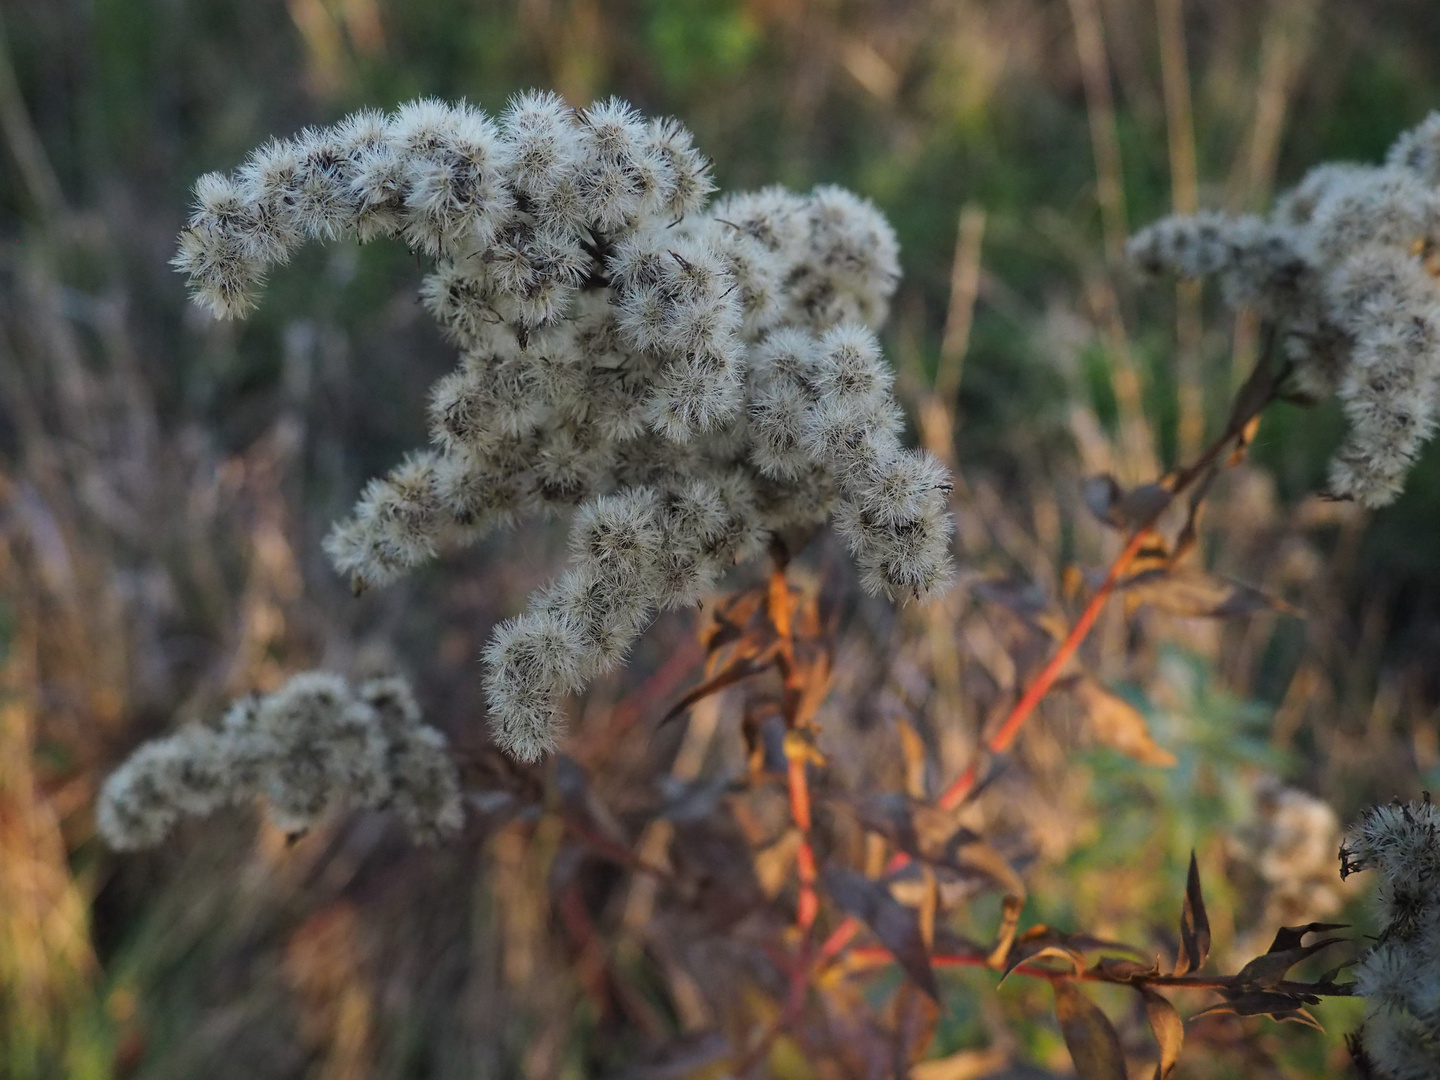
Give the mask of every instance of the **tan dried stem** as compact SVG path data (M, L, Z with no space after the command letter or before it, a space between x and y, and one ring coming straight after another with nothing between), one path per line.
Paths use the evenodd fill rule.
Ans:
M1097 196L1101 210L1107 264L1113 269L1122 265L1128 230L1125 208L1121 153L1101 14L1096 0L1069 0L1086 99L1097 178Z
M1164 93L1173 209L1176 214L1193 214L1199 209L1197 164L1190 80L1181 0L1156 0L1160 55ZM1188 459L1199 452L1204 436L1204 405L1200 366L1201 312L1201 288L1197 282L1181 281L1176 284L1177 315L1178 443L1180 459Z

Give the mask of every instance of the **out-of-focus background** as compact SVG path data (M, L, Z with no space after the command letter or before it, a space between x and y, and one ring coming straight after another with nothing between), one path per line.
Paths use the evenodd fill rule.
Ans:
M159 852L118 858L92 832L96 785L138 743L308 667L409 673L427 713L482 775L500 768L486 747L477 657L492 623L512 613L563 561L563 530L537 523L356 601L325 564L318 541L370 477L423 441L426 390L455 360L415 300L422 268L398 245L315 247L275 274L253 319L218 324L191 307L168 263L198 174L232 167L267 137L422 95L468 99L493 113L519 88L551 86L577 105L612 93L689 125L723 188L839 182L875 200L899 231L904 276L885 337L916 437L959 464L957 553L968 572L1005 585L963 586L930 613L859 601L844 558L820 541L800 567L840 596L841 675L822 714L822 747L844 775L863 778L902 729L928 748L920 795L963 768L981 727L1035 661L1015 651L1015 613L1063 592L1067 565L1102 566L1115 542L1083 509L1082 480L1101 471L1137 483L1190 456L1217 430L1258 346L1257 328L1193 289L1137 289L1120 264L1126 230L1179 207L1259 208L1316 162L1373 159L1440 101L1440 6L1416 0L8 0L0 8L0 971L0 1075L7 1077L720 1077L726 1058L706 1051L705 1033L763 1021L766 1007L740 964L696 965L681 939L700 933L613 868L581 867L548 816L492 814L477 796L464 838L441 849L413 849L383 813L341 819L292 845L245 812L185 825ZM1091 745L1073 708L1054 702L1021 741L1024 769L988 794L983 824L1025 868L1033 920L1164 945L1192 846L1201 854L1221 964L1244 963L1281 923L1365 918L1335 872L1336 829L1363 806L1440 784L1440 456L1432 445L1398 504L1373 515L1315 497L1342 426L1337 409L1280 406L1267 413L1250 461L1221 479L1204 522L1203 560L1302 609L1222 623L1110 611L1087 650L1091 665L1179 760L1164 769ZM574 753L627 829L626 799L658 773L721 772L743 754L726 696L681 738L656 720L695 678L694 617L666 616L628 666L576 704ZM947 975L928 1079L1068 1074L1045 988L980 973ZM1225 1016L1197 1022L1181 1077L1333 1077L1346 1069L1341 1037L1359 1014L1342 1001L1316 1009L1326 1033ZM782 1039L762 1067L782 1077L838 1076L823 1055ZM589 919L624 928L605 961L583 946ZM1127 1040L1144 1041L1144 1021L1104 998ZM591 994L597 964L612 990ZM603 718L628 708L620 735Z

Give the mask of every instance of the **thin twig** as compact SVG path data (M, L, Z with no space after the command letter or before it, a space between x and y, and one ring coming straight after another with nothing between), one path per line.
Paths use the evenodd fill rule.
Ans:
M1156 0L1159 45L1164 93L1173 211L1178 214L1194 214L1198 209L1198 176L1190 82L1181 0ZM1198 452L1204 437L1204 399L1200 368L1201 318L1201 290L1198 282L1181 280L1176 283L1178 446L1181 461Z
M583 822L570 815L560 814L560 819L564 826L580 840L592 848L599 854L618 864L663 880L672 880L674 876L669 869L649 862L622 845L606 838Z
M950 296L934 384L934 395L948 408L952 409L961 384L964 360L968 349L975 307L979 291L982 247L986 223L986 211L977 204L967 203L960 213L956 250L952 267Z
M2 15L0 15L0 128L28 194L43 218L52 219L66 210L64 197L54 170L29 117L11 59L7 32Z
M1069 0L1086 99L1097 177L1097 196L1100 205L1107 263L1112 269L1121 265L1124 259L1124 247L1128 232L1125 209L1120 147L1101 15L1096 0Z

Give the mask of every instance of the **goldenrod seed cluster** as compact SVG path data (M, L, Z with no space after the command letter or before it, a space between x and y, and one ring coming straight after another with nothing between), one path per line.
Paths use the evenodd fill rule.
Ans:
M499 745L525 760L554 747L560 728L558 700L621 659L659 609L695 603L726 568L761 551L768 537L835 519L871 591L922 599L946 584L950 568L949 478L934 458L900 447L900 416L874 330L883 320L899 274L894 233L872 204L834 187L799 195L777 188L726 197L707 207L713 184L688 132L673 120L646 120L615 99L575 112L552 94L517 97L497 121L468 106L420 100L388 116L370 112L259 150L233 177L203 177L176 264L190 275L196 298L221 316L244 314L265 271L306 239L395 237L436 260L421 297L461 353L460 366L433 389L430 445L366 488L353 514L326 539L327 553L358 588L386 583L435 554L530 513L573 509L571 569L533 599L528 613L499 627L485 654L492 729Z
M1231 304L1252 306L1273 322L1282 339L1285 358L1295 365L1296 388L1309 397L1338 396L1350 426L1349 437L1330 464L1330 492L1375 507L1391 502L1401 491L1406 473L1435 427L1440 394L1440 290L1436 283L1434 255L1440 242L1440 116L1439 112L1395 142L1383 166L1332 164L1315 168L1264 217L1210 213L1161 220L1135 236L1129 250L1146 271L1171 270L1190 277L1218 277Z
M1440 808L1429 802L1374 807L1353 827L1341 852L1343 872L1374 869L1379 874L1378 905L1384 928L1376 945L1363 956L1355 970L1355 991L1367 1000L1363 1045L1372 1066L1383 1080L1431 1080L1440 1075Z
M455 832L462 823L458 778L441 733L420 723L420 713L407 683L397 678L374 679L354 688L338 676L314 671L297 676L270 696L246 698L233 705L218 728L196 725L144 745L105 782L97 811L99 831L113 848L125 850L154 846L165 838L182 815L205 816L222 807L263 796L273 822L289 833L303 832L335 806L386 807L395 810L419 841Z

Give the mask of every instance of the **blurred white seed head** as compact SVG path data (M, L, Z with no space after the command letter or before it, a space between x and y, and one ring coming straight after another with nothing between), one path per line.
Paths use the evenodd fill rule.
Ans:
M108 778L100 794L96 823L107 842L119 851L151 847L165 839L181 816L205 816L222 807L262 796L272 820L288 832L303 832L335 807L395 808L417 839L428 840L456 832L463 823L457 774L441 733L423 724L407 683L397 678L373 679L354 689L341 677L321 671L299 674L271 695L236 702L216 729L196 725L143 745Z
M1268 218L1207 213L1164 219L1139 232L1130 243L1131 258L1147 274L1168 270L1191 278L1217 277L1230 304L1252 306L1273 322L1297 392L1313 397L1337 395L1350 426L1349 436L1330 466L1330 494L1371 506L1384 506L1400 494L1406 474L1434 430L1440 385L1440 295L1434 255L1440 242L1440 113L1396 141L1383 167L1331 163L1312 170L1295 189L1280 198Z

